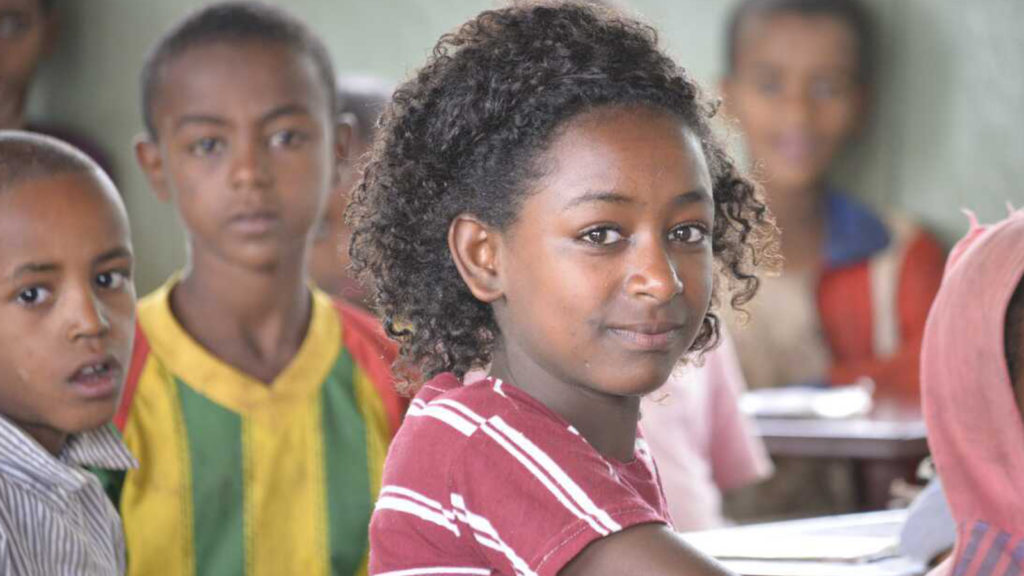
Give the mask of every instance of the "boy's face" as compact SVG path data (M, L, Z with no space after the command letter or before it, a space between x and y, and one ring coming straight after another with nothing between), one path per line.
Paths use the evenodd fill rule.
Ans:
M91 174L65 174L31 180L0 192L0 280L4 295L0 305L0 411L51 450L58 450L64 435L96 428L112 419L129 362L133 335L135 295L131 277L133 263L127 218L110 188Z
M857 128L863 105L863 88L858 79L858 56L856 39L849 27L835 17L781 14L761 17L753 15L739 30L733 74L722 83L728 111L739 120L752 158L762 171L768 188L774 193L803 192L820 185L831 163Z
M344 215L353 189L357 183L360 175L358 168L359 161L367 151L369 143L353 134L346 161L340 166L339 177L335 187L331 192L321 220L316 229L315 241L311 250L310 265L310 272L316 284L322 289L335 296L343 298L352 303L365 305L366 290L350 273L348 269L350 262L348 251L351 233L345 224Z
M21 116L22 96L39 62L46 51L50 26L46 15L43 11L39 0L0 0L0 127L15 127Z
M494 308L509 359L515 356L572 390L585 389L614 396L632 396L647 393L663 384L680 357L689 349L708 308L712 284L711 232L714 218L711 179L698 139L675 116L656 110L611 108L583 114L570 121L555 138L543 161L547 172L531 190L516 221L502 234L498 261L501 295Z
M333 125L328 97L312 61L277 43L234 42L209 44L191 48L164 65L153 110L159 142L142 141L137 148L139 161L161 199L174 201L188 230L194 261L214 259L230 265L259 270L273 269L286 260L301 260L329 190L334 172Z

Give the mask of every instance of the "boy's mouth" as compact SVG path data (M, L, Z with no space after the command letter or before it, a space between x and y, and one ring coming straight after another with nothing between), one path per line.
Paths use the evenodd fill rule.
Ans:
M260 235L268 233L276 227L279 220L276 214L270 211L255 211L236 215L229 220L229 224L231 228L244 235Z
M102 399L117 394L121 384L122 369L120 364L112 355L92 360L80 366L71 376L68 381L74 391L83 398L90 399Z

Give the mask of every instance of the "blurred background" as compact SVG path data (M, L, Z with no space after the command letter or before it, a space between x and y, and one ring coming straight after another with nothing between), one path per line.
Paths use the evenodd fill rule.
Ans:
M1024 73L1024 2L1013 0L869 0L879 28L879 79L872 120L842 162L836 181L875 206L894 206L914 214L949 244L966 228L960 207L972 207L984 221L1005 215L1005 202L1024 203ZM160 204L150 192L133 158L132 140L142 128L138 103L138 73L147 49L168 26L205 1L197 0L57 0L62 32L56 52L45 62L31 98L30 117L42 117L89 135L109 156L131 213L138 259L137 285L141 295L157 286L184 261L184 242L171 207ZM374 74L397 83L423 62L438 36L481 10L500 4L492 0L280 0L273 2L288 8L311 24L327 42L339 72ZM721 0L622 0L619 4L658 28L671 53L714 93L722 67L724 20L735 2Z

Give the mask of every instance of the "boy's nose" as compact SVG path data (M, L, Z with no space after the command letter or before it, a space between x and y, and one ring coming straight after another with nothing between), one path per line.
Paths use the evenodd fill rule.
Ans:
M269 181L268 159L262 146L256 142L249 142L237 146L233 160L232 169L232 182L236 188L257 187L265 186Z
M653 241L638 244L635 249L637 258L635 271L627 278L627 290L632 296L651 299L661 302L667 302L683 292L684 286L677 272L676 267L662 243Z
M83 338L93 338L105 336L110 331L110 323L104 306L91 292L67 297L68 325L68 339L74 341Z

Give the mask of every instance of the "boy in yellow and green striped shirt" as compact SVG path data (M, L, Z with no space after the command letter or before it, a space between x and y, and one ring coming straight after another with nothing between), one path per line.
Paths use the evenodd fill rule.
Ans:
M137 157L159 198L174 203L187 231L190 261L183 271L139 303L135 351L116 423L141 465L137 471L103 477L124 519L130 574L193 575L365 574L368 524L388 444L398 425L403 404L391 389L390 361L392 350L377 323L363 312L334 300L306 283L306 254L347 138L334 124L334 72L322 44L298 21L276 9L255 3L213 5L193 14L168 33L150 55L143 71L143 108L148 132L137 144Z

